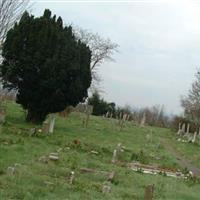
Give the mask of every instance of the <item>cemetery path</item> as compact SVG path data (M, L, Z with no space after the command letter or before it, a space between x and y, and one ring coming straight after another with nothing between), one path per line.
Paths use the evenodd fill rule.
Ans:
M161 141L164 146L176 159L178 164L182 166L184 167L182 168L186 168L193 173L194 176L200 178L200 169L195 166L191 163L192 162L182 156L180 152L178 152L178 150L170 143L166 139L162 139L162 141Z

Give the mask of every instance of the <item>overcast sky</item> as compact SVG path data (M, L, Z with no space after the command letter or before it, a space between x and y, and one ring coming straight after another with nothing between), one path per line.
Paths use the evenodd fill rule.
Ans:
M181 112L180 101L180 96L186 94L190 86L194 79L194 75L198 67L200 67L200 1L196 0L171 0L163 1L165 0L115 1L87 1L47 0L36 0L31 13L38 15L42 15L45 8L48 8L55 14L62 17L65 23L71 23L98 33L104 37L108 37L114 42L118 43L120 52L114 55L115 62L107 62L102 65L99 71L103 80L101 86L105 92L103 95L106 100L115 102L119 105L123 105L128 104L136 107L149 106L157 104L165 105L167 112L176 114Z

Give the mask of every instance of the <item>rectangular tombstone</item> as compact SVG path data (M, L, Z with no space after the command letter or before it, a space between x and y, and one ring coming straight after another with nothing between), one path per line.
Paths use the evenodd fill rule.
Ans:
M146 185L145 192L144 200L153 200L154 186L155 185L148 185L147 187Z

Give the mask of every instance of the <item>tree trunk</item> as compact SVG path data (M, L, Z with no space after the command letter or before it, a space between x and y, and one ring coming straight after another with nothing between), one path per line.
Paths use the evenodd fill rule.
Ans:
M43 113L36 112L31 110L28 110L27 117L26 115L26 120L27 122L31 122L37 124L41 124L45 119L47 114Z

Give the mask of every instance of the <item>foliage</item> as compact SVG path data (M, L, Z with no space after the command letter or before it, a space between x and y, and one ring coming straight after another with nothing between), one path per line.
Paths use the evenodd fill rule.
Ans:
M97 91L95 92L94 92L92 96L88 99L88 104L93 106L93 114L97 116L101 116L106 114L107 112L114 113L115 113L115 103L110 103L106 102L103 98L102 99Z
M182 97L181 102L182 106L184 109L185 115L189 120L193 122L197 125L200 125L200 72L199 69L195 75L196 79L193 83L190 90L189 91L187 96Z
M197 125L192 121L185 117L179 116L174 116L171 121L170 124L170 128L173 130L178 131L179 125L179 123L187 125L188 124L190 124L190 132L194 132L197 131L198 133L199 129L199 126Z
M45 10L43 17L35 18L26 12L25 12L19 23L16 23L13 29L8 32L6 40L3 46L3 63L1 66L1 70L4 87L17 90L17 103L21 104L24 109L28 110L27 121L38 122L42 122L49 113L53 113L61 111L70 105L74 106L84 99L87 95L87 90L91 83L91 73L90 68L91 52L89 48L79 40L77 41L73 34L71 26L64 27L61 17L51 16L51 12L49 10Z

